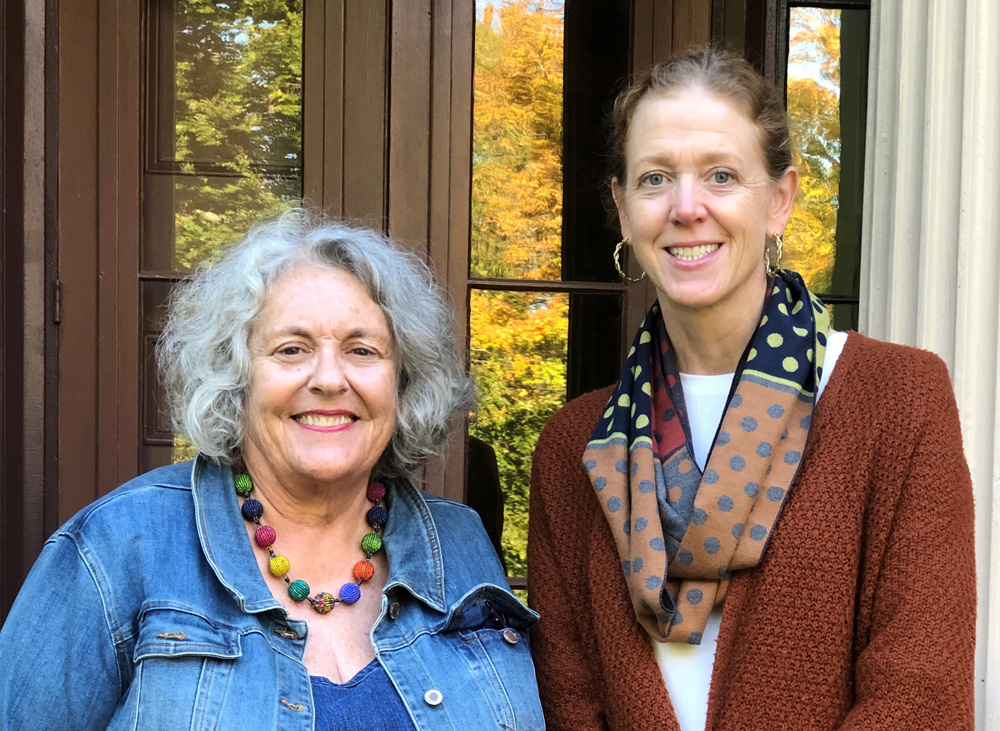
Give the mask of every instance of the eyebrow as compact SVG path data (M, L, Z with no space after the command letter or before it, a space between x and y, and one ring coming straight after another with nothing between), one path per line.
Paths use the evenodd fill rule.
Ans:
M298 326L291 327L274 330L264 334L264 337L269 340L286 336L298 337L311 339L315 337L310 331ZM344 340L368 337L387 341L391 342L392 338L391 335L385 336L378 333L367 331L359 328L355 328L348 333Z
M709 164L723 162L743 162L744 158L737 152L731 151L709 151L698 159ZM665 164L670 167L674 162L674 157L668 153L654 153L656 154L647 155L640 157L635 163L636 165L652 163Z

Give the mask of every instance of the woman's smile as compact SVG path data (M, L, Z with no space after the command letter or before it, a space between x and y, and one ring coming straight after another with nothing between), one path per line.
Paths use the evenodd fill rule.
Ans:
M291 418L304 427L315 431L342 431L355 423L358 419L357 415L346 411L315 411L295 415Z
M719 243L708 243L690 242L671 246L666 249L669 255L678 260L678 265L691 265L695 264L699 265L707 263L711 260L712 255L719 251L722 245Z

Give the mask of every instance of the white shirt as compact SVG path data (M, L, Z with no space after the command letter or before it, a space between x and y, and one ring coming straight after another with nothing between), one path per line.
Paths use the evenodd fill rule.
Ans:
M711 612L700 645L652 642L654 653L682 731L703 731L706 723L709 690L722 612L721 606ZM695 460L703 472L717 431L721 422L734 374L710 375L693 375L680 373ZM829 333L823 371L817 392L817 402L829 380L847 339L846 333L830 329Z

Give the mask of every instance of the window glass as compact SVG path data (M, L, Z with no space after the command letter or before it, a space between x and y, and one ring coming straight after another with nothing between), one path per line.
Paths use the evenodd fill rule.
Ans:
M802 6L789 9L789 47L786 91L795 162L800 174L799 192L785 238L783 266L800 272L809 287L833 305L838 329L856 328L859 279L865 121L867 93L868 8L840 9Z
M794 149L794 160L800 175L799 192L785 238L784 265L800 273L810 288L817 292L830 292L836 252L837 215L841 157L840 120L840 9L794 8L790 12L790 31L787 85L787 103Z
M615 274L610 256L618 237L603 225L602 190L606 185L602 141L604 118L628 70L631 2L624 0L589 3L575 0L478 0L476 4L469 311L471 373L477 381L479 400L468 434L477 440L469 452L469 475L482 479L483 442L496 455L497 480L504 498L502 552L510 576L523 577L525 570L531 457L541 429L551 414L569 398L615 381L620 367L624 287ZM493 526L494 516L484 515L484 522Z
M563 3L520 0L477 2L470 273L473 278L520 280L559 280L561 276L562 221ZM468 433L489 445L495 453L504 503L502 547L508 574L525 576L531 455L544 422L565 400L569 295L550 292L487 291L470 290L470 371L478 387L478 404Z
M563 2L506 1L478 2L475 47L471 276L477 277L558 280L561 276L563 64Z
M492 291L472 291L470 299L470 370L479 390L476 415L470 424L469 433L492 447L495 453L504 499L503 553L508 573L515 576L525 576L528 511L528 492L532 454L542 427L554 411L564 404L566 397L566 367L569 297L565 293Z
M222 4L205 0L177 0L150 3L146 162L143 186L143 264L145 271L182 272L244 234L257 217L278 210L301 197L302 111L302 0L233 0Z

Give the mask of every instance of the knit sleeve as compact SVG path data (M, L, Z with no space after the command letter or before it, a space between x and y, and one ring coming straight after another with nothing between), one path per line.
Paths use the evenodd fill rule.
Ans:
M594 670L595 663L588 656L581 637L581 621L589 606L589 600L581 595L584 584L580 532L567 517L572 506L566 485L574 467L570 463L574 449L560 435L558 415L544 430L534 454L529 504L528 581L529 603L542 617L531 633L532 649L547 728L551 730L583 731L608 728L599 700L602 696Z
M896 503L872 601L870 626L865 630L866 640L857 653L855 668L855 702L841 729L908 728L949 731L974 728L974 666L976 591L973 498L970 474L963 453L958 411L946 368L938 358L929 359L924 376L926 388L915 401L922 404L910 465Z

